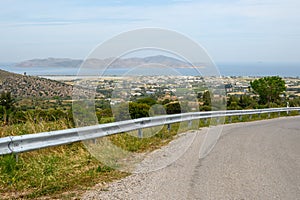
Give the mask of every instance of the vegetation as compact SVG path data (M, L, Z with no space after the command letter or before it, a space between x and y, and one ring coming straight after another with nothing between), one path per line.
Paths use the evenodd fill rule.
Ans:
M291 99L288 101L290 106L293 107L300 107L300 97L295 98Z
M2 92L0 96L0 103L3 117L3 121L5 125L8 121L8 117L6 116L10 115L10 114L14 109L13 102L14 104L14 99L12 97L10 92Z
M211 106L211 95L209 91L205 91L203 95L203 105L206 106Z
M227 103L227 109L232 110L249 109L255 109L259 108L259 105L257 99L249 96L250 95L241 95L240 97L234 96L229 96Z
M100 183L110 182L110 181L124 177L128 174L117 171L101 164L84 149L81 143L76 143L70 145L47 149L26 153L19 156L18 161L15 159L14 155L0 156L0 189L1 199L28 199L26 198L35 199L42 196L48 196L48 199L52 199L56 198L63 199L61 198L68 199L72 197L76 197L85 192L88 188Z
M260 99L259 100L261 104L265 104L267 103L269 107L271 103L275 103L280 100L280 96L279 95L283 93L286 89L285 84L285 82L281 77L275 76L271 77L266 77L255 80L252 82L250 82L250 84L254 92L259 95Z
M96 184L111 181L128 175L128 173L122 173L104 165L92 157L80 142L68 145L20 154L17 162L15 155L0 156L0 196L7 199L16 198L36 198L44 196L51 198L71 198L77 196ZM85 106L78 102L73 105L81 107L72 111L72 103L68 98L56 96L49 98L28 98L18 99L9 92L5 91L0 94L0 114L2 125L0 129L0 137L28 134L49 131L71 128L75 126L73 119L73 111L83 115L83 117L94 117L84 115ZM214 99L209 91L199 90L197 94L198 104L193 106L202 111L218 109L219 104L227 103L227 109L248 109L286 106L287 101L292 106L300 106L300 97L289 98L281 95L285 88L281 78L277 77L267 77L251 82L254 95L229 96L228 99ZM123 103L118 104L112 109L109 101L103 98L95 100L96 114L99 123L107 123L111 122L165 114L173 114L191 111L189 102L181 102L170 94L170 98L164 98L166 94L159 90L159 93L132 98L132 102L127 104ZM179 124L173 124L170 131L167 126L163 126L159 132L151 137L141 139L125 133L108 137L114 144L128 151L137 152L144 152L156 149L169 142L180 132L209 125L213 121L209 120L194 121L192 127L187 126L189 122L185 122L185 126L179 130ZM226 117L226 123L263 119L277 117L278 113L273 114L253 115L252 118L246 117ZM107 95L111 96L111 91L105 91ZM265 90L261 90L257 87L265 87ZM298 113L292 112L288 115L293 115ZM287 116L286 112L281 114Z
M66 198L77 197L96 184L109 182L113 180L121 178L130 174L117 171L100 163L87 152L81 143L75 143L73 144L21 154L17 162L14 155L0 156L0 192L3 198L31 198L35 199L42 196L47 196L50 198ZM142 152L154 150L171 141L179 132L183 132L189 129L195 129L198 127L208 126L213 119L200 120L200 124L195 120L190 128L187 121L179 131L179 124L173 124L170 132L165 125L158 133L151 137L140 139L129 134L120 134L112 136L109 139L116 145L128 151L135 152ZM275 113L269 116L268 114L258 115L253 115L251 119L247 116L239 117L226 118L226 123L231 123L243 121L250 121L269 118L273 118L279 115ZM31 127L35 127L30 130L40 132L39 126L32 123L18 125L18 127L12 128L5 127L4 131L8 131L11 135L15 129L22 130L26 130ZM60 124L53 123L52 125L48 125L48 129L55 128L67 128L67 122L64 123L60 122ZM284 111L281 115L287 115ZM291 116L298 113L290 113ZM19 126L26 126L22 128Z
M14 155L0 156L0 193L3 198L37 198L43 196L51 196L48 198L65 198L80 195L89 188L98 183L104 183L127 176L129 173L123 173L115 170L102 164L90 155L85 149L81 143L75 143L73 144L20 154L17 162ZM156 149L172 140L178 131L178 124L173 124L170 131L165 127L161 131L150 138L139 139L128 134L123 134L115 135L110 137L111 141L116 145L133 152L142 152ZM51 123L36 123L32 121L22 124L2 127L1 132L8 135L25 134L32 132L50 131L56 129L66 129L69 125L67 120L61 120ZM187 128L179 131L188 130Z

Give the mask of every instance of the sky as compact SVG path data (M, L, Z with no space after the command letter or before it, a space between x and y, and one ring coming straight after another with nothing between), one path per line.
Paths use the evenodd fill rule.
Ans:
M300 0L197 0L154 0L150 1L134 0L121 0L117 1L99 0L71 0L67 1L55 0L25 0L0 0L0 62L18 62L29 59L54 57L84 59L96 46L120 33L134 29L148 27L154 27L170 29L183 34L194 40L205 48L214 61L219 62L300 62Z

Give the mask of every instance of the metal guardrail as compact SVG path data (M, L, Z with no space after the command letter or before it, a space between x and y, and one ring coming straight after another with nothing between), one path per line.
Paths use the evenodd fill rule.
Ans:
M50 147L68 144L86 140L99 138L115 134L152 127L163 125L168 125L179 122L197 120L201 119L216 118L238 116L249 115L251 116L255 114L273 113L278 112L279 116L281 112L300 111L300 107L292 107L288 108L277 108L263 109L241 110L214 111L202 112L195 112L161 116L142 118L137 119L98 125L56 131L16 136L12 136L0 138L0 155L11 154L15 154Z

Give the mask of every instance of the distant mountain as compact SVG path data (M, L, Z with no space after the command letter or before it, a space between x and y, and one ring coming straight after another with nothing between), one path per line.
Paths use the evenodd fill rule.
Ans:
M84 62L84 66L88 68L104 67L111 63L111 68L127 68L142 65L156 64L163 65L170 67L180 68L188 66L185 62L171 57L160 55L156 55L158 56L154 56L142 58L132 58L116 59L112 58L102 59L89 59ZM36 59L24 61L20 63L18 63L13 67L22 67L26 68L30 67L53 68L78 68L83 62L83 60L70 59L64 58L47 58L45 59Z
M9 92L15 97L23 97L46 98L51 98L56 96L63 97L63 98L72 96L73 86L60 82L38 77L22 75L8 72L0 69L0 92L4 91Z
M44 59L34 59L21 62L14 65L16 67L73 67L71 68L75 67L75 68L80 66L82 62L82 60L69 59L65 58L48 58Z

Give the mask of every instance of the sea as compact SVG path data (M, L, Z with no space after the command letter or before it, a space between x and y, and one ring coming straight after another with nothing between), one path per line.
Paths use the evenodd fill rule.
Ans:
M227 62L225 63L216 63L216 66L221 76L253 76L257 77L264 76L272 76L291 77L300 78L300 63L292 62L280 62L275 63L269 62ZM26 72L27 75L40 76L76 76L80 70L77 68L70 68L72 67L64 68L56 68L34 67L30 67L26 68L22 67L16 67L11 63L0 63L0 69L20 74L24 74ZM105 70L105 75L110 76L122 76L130 70L129 68L114 68ZM199 72L197 72L192 68L177 68L175 69L180 75L189 76L199 76ZM97 75L99 74L99 70L88 69L86 72L87 75ZM97 72L98 74L94 74Z

